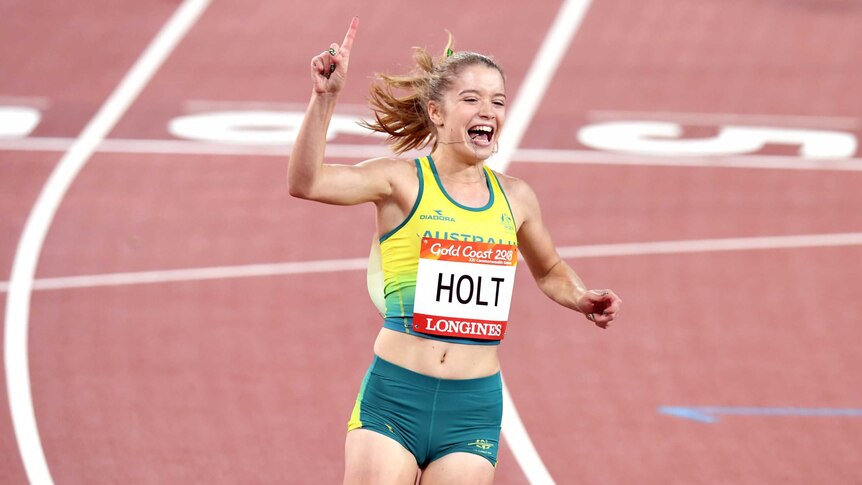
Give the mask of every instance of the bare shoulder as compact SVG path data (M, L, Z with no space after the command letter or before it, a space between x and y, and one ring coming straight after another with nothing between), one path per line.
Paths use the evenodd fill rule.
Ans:
M378 202L394 201L400 205L406 201L415 199L419 184L416 165L413 160L400 158L386 157L365 160L357 165L377 180L385 180L388 188L384 197L378 200Z
M413 166L413 161L408 159L389 157L380 157L376 158L368 159L359 163L359 165L373 167L377 167L396 168L402 166Z
M517 177L494 171L494 173L499 181L510 203L520 206L529 205L533 205L537 203L536 194L527 182Z
M356 165L365 168L387 174L388 176L396 178L410 176L415 177L416 171L414 162L412 160L388 157L382 157L365 160Z
M521 222L529 218L538 211L538 200L534 191L526 181L513 176L494 171L511 206L516 219Z
M509 198L522 196L532 194L532 190L528 184L523 180L513 176L495 171L494 172L507 196Z

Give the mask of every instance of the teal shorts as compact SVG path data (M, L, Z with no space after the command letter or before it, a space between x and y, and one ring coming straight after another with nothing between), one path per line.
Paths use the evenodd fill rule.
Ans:
M440 379L414 372L386 361L376 355L363 380L347 429L367 429L392 438L413 454L420 468L424 469L430 463L450 453L464 452L483 456L496 467L502 416L502 381L499 373L483 378L459 380Z

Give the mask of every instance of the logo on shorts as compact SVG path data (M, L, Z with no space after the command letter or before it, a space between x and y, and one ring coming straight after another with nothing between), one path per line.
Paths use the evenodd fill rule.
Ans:
M496 445L492 441L481 439L475 441L467 444L467 446L471 446L475 447L479 450L486 453Z

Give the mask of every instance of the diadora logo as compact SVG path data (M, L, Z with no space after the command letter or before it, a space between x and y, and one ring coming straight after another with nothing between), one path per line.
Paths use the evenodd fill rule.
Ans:
M436 209L432 211L436 214L421 214L419 217L420 220L432 220L448 222L456 222L456 220L452 217L444 215L442 210L436 210Z
M492 449L496 445L492 441L481 439L475 441L467 444L467 446L472 446L478 448L478 449L486 452Z
M503 225L505 229L513 231L515 230L514 222L512 218L507 214L502 212L501 216L500 221L502 225Z

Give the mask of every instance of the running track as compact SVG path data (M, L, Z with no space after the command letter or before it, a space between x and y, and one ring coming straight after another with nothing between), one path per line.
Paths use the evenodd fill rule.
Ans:
M308 58L342 36L352 14L362 19L340 116L365 116L364 95L372 73L408 66L410 46L442 47L446 28L454 32L459 47L492 53L507 69L512 105L506 171L527 180L538 192L547 222L562 253L592 287L613 287L626 302L621 321L605 332L545 300L522 270L502 355L507 386L540 460L525 464L520 436L507 432L497 476L499 484L555 483L862 483L862 358L859 289L862 285L862 117L861 3L851 0L780 0L708 2L669 0L568 2L585 9L582 24L567 16L550 50L541 48L565 4L534 1L529 8L448 1L411 3L384 12L373 2L202 2L151 66L153 78L134 77L141 89L105 115L106 103L182 3L92 0L74 3L6 0L0 4L0 200L4 370L0 395L0 483L98 483L337 483L341 478L344 427L379 324L365 293L362 264L374 225L369 207L335 208L289 199L283 183L287 146L262 142L285 135L285 114L303 111L308 94ZM331 140L330 161L348 163L384 152L376 140L345 129ZM209 125L186 132L170 126L183 116L199 121L214 112L230 112L234 144L212 141L225 133ZM77 158L81 172L65 175L69 188L47 184L54 169ZM52 195L58 211L38 221L34 214ZM631 136L637 130L670 128L679 133ZM309 346L327 334L327 348ZM711 424L690 417L716 417Z

